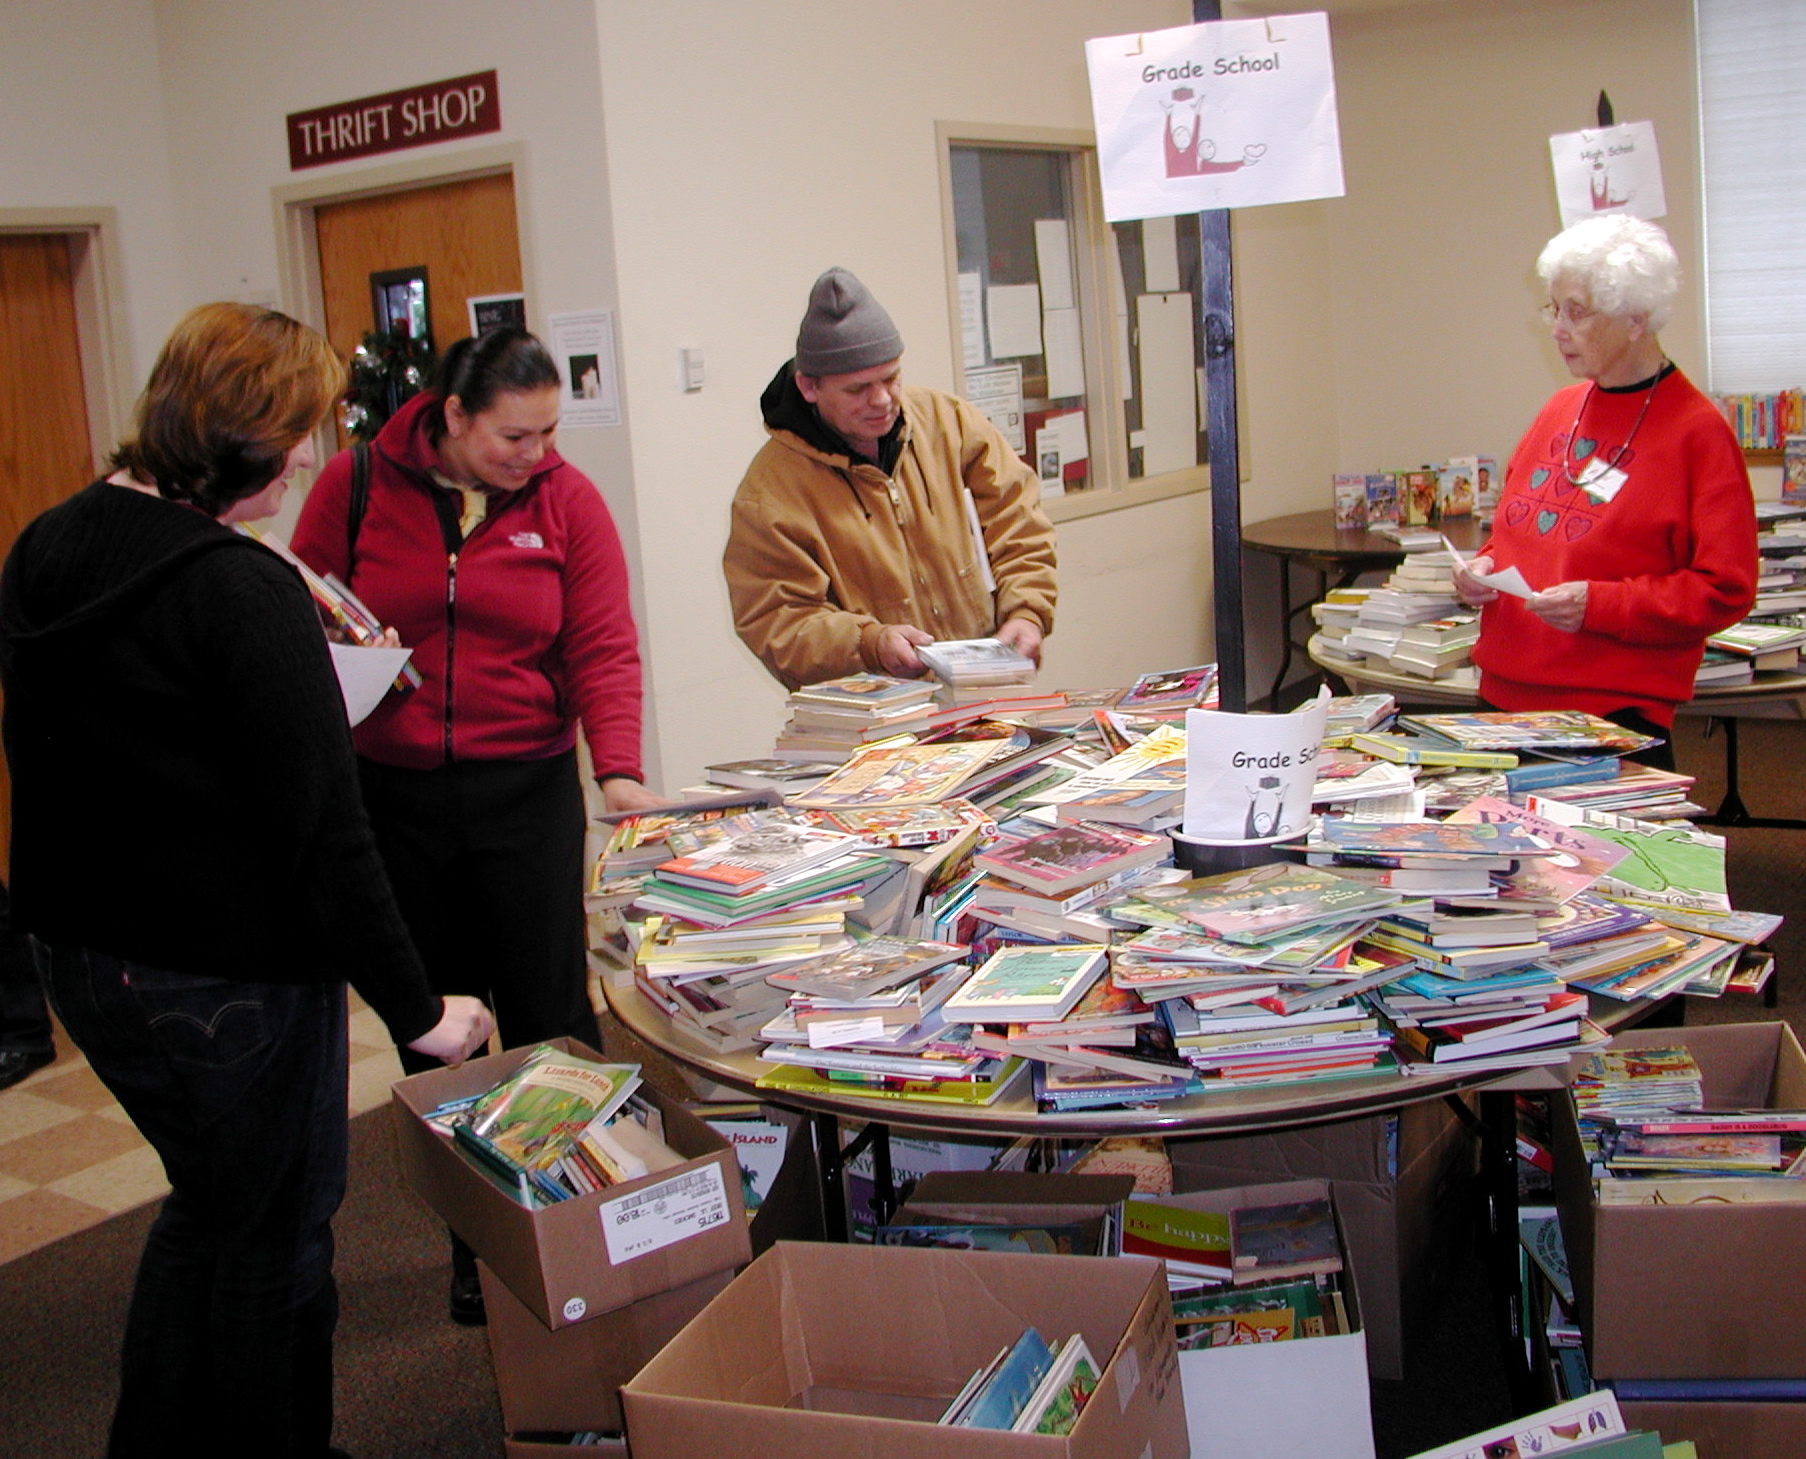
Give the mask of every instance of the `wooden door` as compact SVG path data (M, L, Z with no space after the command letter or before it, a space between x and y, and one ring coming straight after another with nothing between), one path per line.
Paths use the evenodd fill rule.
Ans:
M437 352L469 333L467 297L520 291L522 284L512 175L501 174L315 207L315 218L327 336L347 358L374 324L369 278L373 272L426 266L432 342Z
M0 559L9 551L20 529L43 510L73 494L94 477L97 464L93 461L79 347L70 236L63 234L0 234ZM0 846L10 831L9 779L0 759Z

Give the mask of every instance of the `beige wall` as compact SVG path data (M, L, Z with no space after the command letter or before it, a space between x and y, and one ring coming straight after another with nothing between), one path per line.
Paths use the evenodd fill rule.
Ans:
M121 388L136 390L173 318L192 301L184 286L176 241L151 0L6 0L0 7L0 137L0 210L115 208L123 277L108 281L123 296L131 380Z
M1183 0L1003 0L741 6L598 0L606 123L641 518L647 621L668 773L692 774L709 761L765 751L782 721L781 692L733 636L718 564L733 487L763 439L756 397L791 350L810 282L830 264L852 267L886 305L906 339L905 370L916 382L947 388L953 377L935 121L1089 129L1083 42L1088 36L1184 22ZM1042 681L1077 687L1121 682L1135 672L1208 657L1208 497L1196 496L1064 524L1060 533L1062 599ZM700 394L677 387L678 350L705 349L710 379Z

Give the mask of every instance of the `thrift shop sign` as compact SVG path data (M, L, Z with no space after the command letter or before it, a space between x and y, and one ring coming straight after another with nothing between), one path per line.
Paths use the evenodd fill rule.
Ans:
M496 72L492 70L287 115L287 131L291 170L391 152L501 130Z

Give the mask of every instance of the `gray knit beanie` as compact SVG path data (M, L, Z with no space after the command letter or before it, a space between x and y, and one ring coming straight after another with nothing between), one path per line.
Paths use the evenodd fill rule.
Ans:
M814 377L852 373L899 358L904 348L900 336L887 312L853 274L838 266L822 273L811 289L809 305L797 337L795 368L802 375Z

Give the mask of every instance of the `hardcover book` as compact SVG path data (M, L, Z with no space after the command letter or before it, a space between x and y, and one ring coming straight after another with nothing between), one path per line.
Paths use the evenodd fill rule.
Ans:
M1105 968L1108 949L1100 945L1047 945L1028 944L999 948L942 1007L949 1022L988 1023L1051 1021L1065 1017Z

